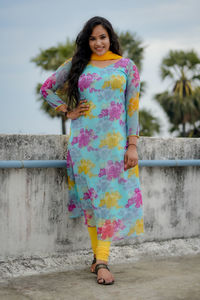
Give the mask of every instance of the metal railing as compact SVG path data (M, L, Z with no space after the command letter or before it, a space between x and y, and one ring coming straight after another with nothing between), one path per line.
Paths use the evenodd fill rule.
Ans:
M16 168L22 169L23 168L65 168L66 166L66 160L10 160L6 161L0 161L0 167L1 169ZM187 160L139 160L138 164L142 167L144 166L147 167L175 167L180 166L178 167L185 166L200 166L200 159L191 159Z

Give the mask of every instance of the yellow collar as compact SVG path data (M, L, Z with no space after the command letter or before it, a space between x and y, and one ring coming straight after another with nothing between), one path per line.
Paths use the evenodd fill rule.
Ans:
M92 53L90 60L99 61L97 60L101 61L108 60L113 60L122 58L123 57L119 55L114 53L111 51L107 51L105 54L101 55L100 56L94 53Z

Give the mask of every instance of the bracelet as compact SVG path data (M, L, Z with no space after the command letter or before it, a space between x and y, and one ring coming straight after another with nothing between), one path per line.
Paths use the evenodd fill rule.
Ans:
M128 144L128 146L131 145L133 145L137 147L137 145L135 144Z

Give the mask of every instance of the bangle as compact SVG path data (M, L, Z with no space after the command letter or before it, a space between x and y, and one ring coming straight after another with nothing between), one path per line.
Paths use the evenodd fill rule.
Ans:
M128 144L128 146L133 145L136 147L138 146L135 144Z

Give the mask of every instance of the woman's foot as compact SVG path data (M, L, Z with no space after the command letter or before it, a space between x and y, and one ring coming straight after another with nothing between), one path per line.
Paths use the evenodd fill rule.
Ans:
M100 284L113 284L114 282L114 278L111 272L105 267L106 268L99 268L99 270L97 270L97 282ZM96 261L96 265L105 264L107 267L108 263L106 261L98 260Z

